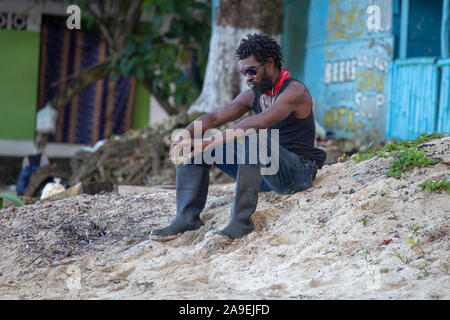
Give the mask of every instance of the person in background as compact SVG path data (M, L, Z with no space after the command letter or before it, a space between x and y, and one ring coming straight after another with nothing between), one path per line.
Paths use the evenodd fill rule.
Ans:
M22 162L22 168L20 172L16 186L17 195L21 196L24 195L26 189L29 183L30 179L32 175L37 169L49 167L51 164L49 157L45 154L45 147L43 143L38 139L37 139L36 143L33 148L32 154L25 156Z

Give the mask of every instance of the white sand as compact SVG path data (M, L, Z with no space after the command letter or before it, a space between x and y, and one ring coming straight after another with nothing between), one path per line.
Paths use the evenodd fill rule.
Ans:
M445 192L427 193L416 185L428 179L439 180L445 177L450 180L449 167L442 163L422 169L415 169L403 175L402 180L384 176L393 159L374 159L358 163L352 161L326 166L320 170L312 189L289 196L262 192L254 218L257 230L242 239L223 244L213 233L227 225L233 194L234 184L211 186L206 208L202 216L205 226L199 230L186 233L174 240L162 243L149 240L148 234L152 228L167 225L175 214L175 194L171 192L120 196L116 193L93 196L84 195L47 204L27 206L14 210L10 208L0 211L0 298L11 299L445 299L450 299L449 272L449 240L450 196ZM443 161L450 161L450 137L429 142L424 150ZM412 238L418 244L413 247L407 241L416 226L421 227ZM406 263L393 254L395 250ZM379 245L389 239L393 240L386 245Z

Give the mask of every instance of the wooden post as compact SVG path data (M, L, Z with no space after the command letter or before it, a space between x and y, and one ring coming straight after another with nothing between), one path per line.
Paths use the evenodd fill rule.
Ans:
M402 0L401 5L401 22L400 39L400 43L399 58L402 59L406 59L407 57L408 32L409 16L409 0Z
M445 58L449 57L449 49L450 43L449 45L450 31L450 0L444 0L443 6L443 10L441 26L441 58Z

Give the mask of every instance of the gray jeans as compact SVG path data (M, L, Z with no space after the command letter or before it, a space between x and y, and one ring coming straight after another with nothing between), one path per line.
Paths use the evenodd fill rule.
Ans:
M266 143L268 149L266 153L272 161L268 163L258 157L254 157L255 149L254 141L246 137L244 143L233 142L225 143L217 147L210 153L213 157L214 161L206 161L202 153L198 154L185 165L200 165L210 168L213 164L222 171L233 179L237 179L238 166L241 164L263 168L271 167L276 158L278 170L273 174L267 174L262 176L262 180L259 191L264 192L273 191L280 194L286 195L295 193L310 188L318 170L309 162L303 159L296 154L277 144ZM259 155L260 144L257 142L257 151ZM260 136L257 133L258 139L259 143ZM233 159L232 164L228 160ZM250 155L253 154L253 159Z

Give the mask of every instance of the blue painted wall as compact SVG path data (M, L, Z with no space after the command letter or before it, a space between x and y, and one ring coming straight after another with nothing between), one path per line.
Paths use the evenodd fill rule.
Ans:
M311 94L315 100L319 99L322 95L324 88L323 83L323 72L325 57L324 44L324 40L326 37L327 30L326 19L328 11L328 0L313 0L310 5L309 12L307 17L308 21L308 27L305 62L304 73L304 77L300 80L304 81L311 93Z
M384 139L389 88L390 66L393 58L394 36L392 30L392 1L313 0L309 9L307 47L305 65L304 82L310 90L315 102L315 117L323 125L326 130L335 132L337 138L344 138L358 140L362 142L379 141ZM380 9L378 23L374 23L374 19L368 20L369 16L366 12L368 5L379 3Z

